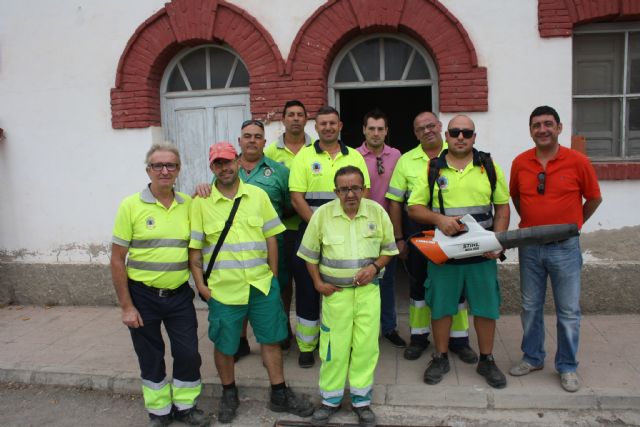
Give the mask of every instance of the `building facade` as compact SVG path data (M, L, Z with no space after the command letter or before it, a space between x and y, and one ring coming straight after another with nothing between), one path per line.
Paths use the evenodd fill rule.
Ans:
M491 0L480 2L461 0L310 0L303 2L240 0L109 1L81 0L60 3L0 1L0 178L2 182L0 211L0 301L75 303L102 303L113 298L106 290L112 221L120 199L146 185L143 156L152 143L170 139L182 150L184 167L178 184L182 191L191 192L194 184L211 179L206 163L206 147L216 140L236 141L242 120L250 117L265 120L270 141L284 130L279 121L284 101L295 98L305 102L311 117L325 103L338 107L345 122L343 140L354 147L362 142L360 117L377 105L391 115L390 142L405 152L417 143L411 132L411 119L420 110L438 111L444 123L456 113L469 114L476 123L479 147L491 153L507 172L514 155L533 145L528 134L528 115L536 105L552 105L559 111L565 128L560 143L585 151L591 158L601 180L604 203L585 227L586 232L639 227L640 131L640 0ZM515 227L519 218L514 213L511 226ZM314 135L312 119L307 130Z

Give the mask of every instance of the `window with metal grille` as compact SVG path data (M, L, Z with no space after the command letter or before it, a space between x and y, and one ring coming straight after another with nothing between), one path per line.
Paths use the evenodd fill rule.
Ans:
M170 73L167 85L167 92L177 92L227 89L249 86L249 75L245 66L236 54L222 47L214 46L204 46L191 51L177 61L173 69Z

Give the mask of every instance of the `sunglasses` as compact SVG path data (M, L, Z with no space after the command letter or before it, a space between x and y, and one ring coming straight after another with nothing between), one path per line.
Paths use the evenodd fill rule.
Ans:
M376 162L377 172L380 176L381 175L385 173L385 169L383 163L383 161L382 157L376 157Z
M538 182L537 189L538 194L543 195L544 195L545 191L546 175L545 171L541 172L537 175Z
M264 130L264 125L261 121L252 119L251 119L244 121L241 125L241 129L245 128L247 126L251 125L255 125L259 127Z
M456 138L462 133L463 137L468 139L474 136L475 132L473 129L467 129L451 128L453 129L448 129L448 132L451 137Z

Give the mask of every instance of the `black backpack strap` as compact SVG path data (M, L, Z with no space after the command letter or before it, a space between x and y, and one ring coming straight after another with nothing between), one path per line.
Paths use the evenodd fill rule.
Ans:
M479 151L474 150L474 164L482 167L486 173L490 184L491 192L490 201L492 205L494 198L494 193L496 188L497 182L497 176L494 164L492 159L490 153Z
M429 160L428 176L429 196L429 201L427 205L428 209L432 209L433 203L433 196L435 184L437 183L442 167L446 166L446 161L445 157L447 153L447 148L437 157ZM444 204L441 190L440 192L439 190L438 195L440 213L445 216Z
M204 277L205 285L207 285L208 279L211 273L215 260L228 233L230 229L239 206L242 197L240 196L235 199L235 200L227 220L219 238L216 243L210 260L206 271L203 276Z

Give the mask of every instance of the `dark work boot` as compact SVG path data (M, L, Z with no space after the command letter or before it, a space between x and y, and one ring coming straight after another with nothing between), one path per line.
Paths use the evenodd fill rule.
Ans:
M197 426L208 426L210 422L210 417L205 414L202 410L198 409L195 406L191 408L184 410L178 410L174 411L173 415L173 419L177 421L181 422L185 424Z
M305 395L300 396L296 396L294 392L289 388L285 388L278 390L271 390L271 394L269 408L270 409L275 412L285 412L302 417L307 417L312 415L314 411L313 405Z
M221 423L230 423L234 419L236 415L236 411L239 405L238 392L236 387L229 389L223 389L222 396L219 403L218 420Z
M424 382L430 385L434 385L439 383L443 379L444 375L450 371L449 359L440 353L434 353L431 360L426 369L423 376Z
M149 422L148 426L151 427L163 427L168 426L172 423L172 418L170 414L159 416L160 415L149 414Z
M411 339L409 344L404 353L404 358L408 360L415 360L419 358L422 354L429 346L429 341L426 336L416 335L411 335Z

